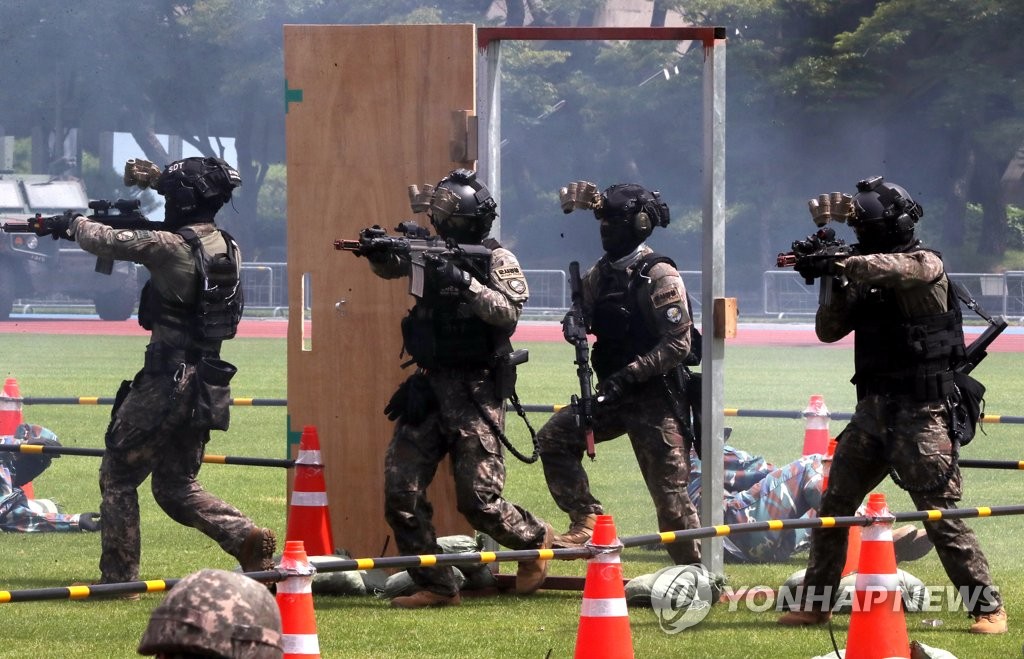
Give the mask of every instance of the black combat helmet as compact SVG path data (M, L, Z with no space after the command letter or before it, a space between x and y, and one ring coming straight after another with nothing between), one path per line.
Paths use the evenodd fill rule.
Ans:
M603 249L613 258L618 258L629 253L650 236L655 226L666 227L670 221L669 207L661 200L659 191L651 191L638 184L628 183L612 185L601 194L601 202L594 211L595 218L601 221L601 237Z
M442 237L452 239L459 243L474 244L480 243L490 231L493 222L497 215L497 205L487 188L477 180L475 171L464 169L456 169L440 180L435 187L429 210L432 225Z
M908 192L901 186L885 182L881 175L857 182L858 193L853 197L854 215L848 222L855 231L860 249L863 253L876 253L889 252L913 245L915 225L924 214L923 208L911 198Z
M173 226L181 226L201 220L211 221L216 212L231 198L233 189L242 185L239 173L222 159L211 157L191 157L169 164L152 187L159 194L165 198L165 220Z

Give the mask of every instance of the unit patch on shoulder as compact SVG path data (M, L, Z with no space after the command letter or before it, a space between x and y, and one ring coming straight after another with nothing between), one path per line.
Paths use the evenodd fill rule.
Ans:
M511 265L499 268L494 271L496 275L499 279L504 280L515 278L523 278L523 273L518 265Z
M683 318L683 310L677 305L669 306L665 311L665 317L671 324L679 324Z
M133 240L136 236L136 232L132 230L120 230L115 233L116 240L123 242Z
M679 291L675 287L656 292L653 299L654 308L659 308L671 303L676 303L681 302L681 297Z
M515 293L522 294L526 291L527 287L525 279L519 278L518 279L514 279L507 282L508 287Z

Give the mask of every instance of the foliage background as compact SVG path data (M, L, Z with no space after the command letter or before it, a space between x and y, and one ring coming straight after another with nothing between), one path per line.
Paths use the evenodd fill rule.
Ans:
M905 186L927 211L918 233L943 253L952 272L979 272L1024 268L1021 215L1024 162L1024 84L1020 77L1024 5L1014 0L654 0L636 0L637 20L652 26L673 20L727 28L727 292L746 309L760 309L761 274L774 267L774 255L811 230L804 211L806 199L831 191L853 192L856 180L880 174ZM152 161L162 162L167 153L154 134L172 132L208 154L219 154L218 136L235 136L243 186L222 221L246 248L247 259L283 261L285 184L282 30L283 24L456 23L487 25L585 26L607 22L611 3L600 0L461 0L436 4L415 0L368 0L359 4L334 0L138 0L128 12L116 0L41 0L31 3L1 2L0 123L3 133L44 152L33 160L61 170L62 136L78 127L76 172L87 177L92 197L113 197L127 193L98 157L100 131L131 131ZM562 268L567 245L588 258L599 252L596 230L581 213L565 218L558 210L556 189L572 180L589 178L603 187L629 179L662 191L672 209L673 224L655 238L684 270L699 264L701 47L686 43L507 42L503 69L502 240L513 246L527 269ZM16 168L27 168L31 149L22 145ZM395 194L404 195L405 181L395 181Z

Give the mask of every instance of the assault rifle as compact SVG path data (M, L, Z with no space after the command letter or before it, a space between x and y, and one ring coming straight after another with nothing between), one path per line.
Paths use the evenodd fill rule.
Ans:
M592 379L593 373L589 361L589 346L582 308L582 286L579 263L573 260L569 267L569 281L571 293L571 307L562 322L564 339L575 347L575 361L580 387L580 395L572 395L570 401L572 412L577 426L585 437L587 454L592 461L596 456L593 426L593 413L594 401L592 389Z
M164 225L148 220L139 210L141 203L139 199L119 199L113 202L106 200L93 200L88 202L88 207L94 213L86 216L90 220L101 223L116 229L135 230L139 229L158 230ZM5 223L0 227L6 233L35 233L45 217L38 212L35 217L21 223ZM102 274L111 274L113 267L113 259L97 257L95 271ZM110 211L117 210L116 214Z
M366 256L382 254L393 255L411 264L409 293L418 298L423 298L427 263L442 259L450 259L485 283L489 278L491 250L482 245L460 244L430 234L428 229L421 227L413 220L406 220L393 229L403 235L397 236L388 235L387 231L378 225L363 229L358 240L335 240L333 244L336 250L353 252L356 256Z
M831 259L839 260L856 253L854 246L849 246L841 239L836 238L834 229L825 226L802 240L794 241L791 246L791 252L778 253L776 266L779 268L794 267L801 258L808 257L822 256ZM815 277L805 277L805 283L811 286Z

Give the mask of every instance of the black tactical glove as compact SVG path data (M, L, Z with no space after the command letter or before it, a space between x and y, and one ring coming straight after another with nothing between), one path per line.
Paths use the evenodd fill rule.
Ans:
M794 267L797 273L801 275L806 281L820 277L831 276L837 273L835 258L822 254L812 254L810 255L798 257Z
M34 218L29 220L29 227L39 236L51 235L54 240L61 238L73 241L74 239L70 232L72 221L77 217L78 213L69 210L61 215L46 217L38 215Z
M634 382L633 376L625 369L621 369L599 382L597 389L599 403L609 403L614 402L621 398L625 392Z
M434 255L430 255L429 260L437 275L439 282L443 285L450 285L462 290L468 289L472 281L472 276L467 272L456 266L447 259Z

